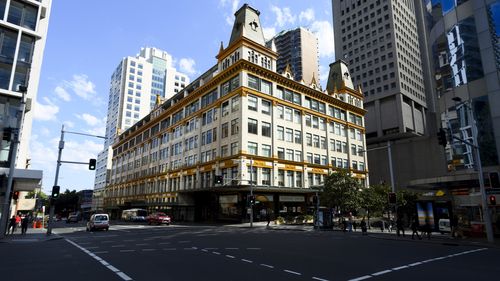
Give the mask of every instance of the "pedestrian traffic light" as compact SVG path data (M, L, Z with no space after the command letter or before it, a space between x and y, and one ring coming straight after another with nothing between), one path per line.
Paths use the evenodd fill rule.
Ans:
M53 186L51 197L53 199L57 199L59 196L60 190L60 186Z
M255 204L255 196L251 195L248 197L249 204L252 206Z
M397 199L396 194L397 193L391 192L388 194L389 204L395 204L397 203Z
M439 145L443 145L441 146L446 147L447 143L447 140L446 133L445 129L441 128L440 128L437 134L438 141Z
M490 184L491 188L500 188L500 184L499 173L497 172L490 172L489 174Z
M18 200L19 196L19 191L17 191L13 192L12 200L13 199L14 200Z
M223 176L221 175L216 175L214 178L214 184L223 184Z
M89 159L89 170L95 170L96 168L96 159Z
M496 205L496 199L495 195L490 195L489 197L489 201L490 205Z

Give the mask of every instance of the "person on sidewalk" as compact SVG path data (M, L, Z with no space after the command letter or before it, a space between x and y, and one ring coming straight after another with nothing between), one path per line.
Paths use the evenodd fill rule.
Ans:
M424 229L422 232L422 237L424 234L424 230L426 234L427 235L427 239L430 240L431 236L431 234L432 230L429 218L426 218L425 222Z
M361 225L362 235L367 235L367 225L365 219L363 218L360 224Z
M7 231L7 233L8 235L10 230L13 235L16 229L17 224L16 220L16 216L14 214L11 219L9 221L9 225Z
M412 233L412 237L413 241L414 239L415 234L420 241L422 239L418 232L419 222L418 224L418 220L419 219L415 218L411 225Z
M266 213L267 225L265 226L269 226L271 221L271 212L269 208Z
M21 230L23 235L25 235L27 231L29 222L29 218L27 215L22 219L21 226Z
M399 237L401 234L402 232L402 236L405 237L405 232L403 224L403 220L402 220L401 216L398 216L396 222L396 228L397 236Z

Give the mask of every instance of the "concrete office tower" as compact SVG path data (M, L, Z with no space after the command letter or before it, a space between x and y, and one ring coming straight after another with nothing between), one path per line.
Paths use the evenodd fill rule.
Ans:
M307 84L311 83L314 77L315 81L319 81L319 62L318 39L313 33L303 27L295 28L297 29L283 31L276 35L270 40L265 43L270 49L273 43L278 54L277 65L277 72L283 72L286 68L289 64L291 72L295 81L303 81Z
M485 174L485 186L500 187L498 180L500 137L500 40L500 1L484 0L467 1L422 1L425 5L422 10L424 17L429 19L429 43L434 73L432 81L437 89L437 107L442 127L452 129L454 136L470 141L472 137L472 120L466 117L465 107L460 102L466 102L471 104L479 133L478 141L482 166ZM463 217L475 221L480 221L480 197L478 176L476 168L478 164L471 147L456 142L452 145L448 144L446 150L448 172L439 177L413 182L416 187L439 188L454 194L453 199L454 207L460 212L465 212L472 215ZM500 215L499 207L492 207L493 220ZM497 202L500 197L496 194Z
M13 191L32 191L39 186L42 175L42 171L29 170L29 141L31 136L33 112L37 93L51 7L51 0L27 1L9 0L11 1L0 1L0 121L0 194L4 194L7 184L7 178L9 173L10 157L13 152L12 146L15 134L19 135L19 142L15 164ZM24 96L26 103L23 121L19 129L18 125L21 115L19 111L23 95L19 86L27 86ZM0 195L0 202L4 203L4 197Z
M136 208L167 211L176 220L222 220L245 221L248 215L247 201L251 191L255 197L254 216L256 220L269 212L285 216L298 213L306 214L316 190L310 187L321 185L326 175L341 168L349 169L354 177L366 182L366 155L359 152L365 149L363 95L352 83L347 66L341 60L330 65L329 89L322 92L317 84L295 81L287 70L276 72L277 53L266 47L259 17L260 12L246 4L237 11L229 43L219 49L216 64L180 92L123 133L113 145L113 156L110 183L105 187L104 208L116 218L121 209Z
M429 81L429 64L426 51L426 41L423 35L422 23L417 20L415 1L377 0L333 0L333 9L335 45L336 56L348 62L355 85L361 85L365 97L366 121L366 136L368 147L368 157L371 169L370 174L371 185L383 182L389 184L394 180L396 188L407 186L410 180L439 174L445 169L438 156L443 154L435 139L436 126L432 88L426 88L424 77ZM391 140L395 179L391 179L388 166L388 149L369 150L378 147L387 146Z
M96 203L95 208L100 207L99 190L103 188L107 181L107 172L111 164L111 151L107 148L112 144L119 133L129 128L138 121L149 113L157 101L158 97L162 100L170 98L183 89L189 82L188 76L177 71L172 66L172 57L166 52L156 48L151 48L142 48L140 52L137 56L123 58L113 73L111 77L108 106L108 110L106 128L106 138L103 151L98 154L96 170L95 184L94 184Z

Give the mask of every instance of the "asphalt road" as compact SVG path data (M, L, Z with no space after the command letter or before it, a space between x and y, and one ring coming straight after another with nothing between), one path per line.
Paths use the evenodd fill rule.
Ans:
M87 232L80 226L71 225L64 228L54 229L63 239L34 243L0 244L0 276L6 280L169 280L177 281L192 280L407 280L500 280L500 249L475 246L462 246L434 241L403 239L382 239L355 233L270 230L262 227L254 229L223 226L177 226L113 225L109 231Z

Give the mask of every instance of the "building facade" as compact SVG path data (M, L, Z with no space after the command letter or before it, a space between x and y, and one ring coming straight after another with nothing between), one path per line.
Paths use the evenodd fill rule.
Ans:
M393 184L396 189L406 188L411 180L441 175L446 171L443 150L439 146L435 137L438 123L435 106L435 90L430 83L432 79L425 26L420 19L420 1L374 0L332 0L333 10L335 45L336 56L348 61L353 81L362 87L365 98L367 141L371 184ZM394 164L393 178L389 168L389 156Z
M319 82L319 62L318 39L313 33L303 27L295 28L297 29L283 31L276 35L265 44L271 48L275 48L278 55L276 63L277 72L282 73L288 67L295 81L303 81L306 83L313 83L313 79Z
M257 220L269 212L279 215L306 214L312 205L313 186L322 185L325 175L338 169L349 169L355 177L366 182L367 172L365 149L363 95L352 83L346 63L339 61L331 65L328 90L321 91L318 85L294 81L288 71L276 72L277 53L265 45L258 11L246 4L235 13L236 17L228 47L220 49L216 64L178 94L157 107L148 115L123 133L113 145L113 157L110 182L105 188L104 207L116 217L122 209L136 207L167 211L177 220L227 220L242 221L248 218L247 201L251 192L255 197L254 216Z
M51 0L31 1L4 0L0 2L0 54L0 163L0 194L6 190L13 151L13 144L18 137L18 148L16 152L15 167L13 178L13 190L22 192L20 196L24 197L23 191L32 191L39 186L42 178L42 171L28 169L30 160L29 151L29 141L31 136L33 112L33 107L37 96L40 73L48 26L51 4ZM23 115L21 110L23 99L25 103ZM15 211L15 205L11 205L11 211ZM0 201L4 202L5 198L0 195Z
M112 152L109 148L119 133L129 128L138 121L149 113L156 103L158 99L166 99L170 98L183 89L189 82L189 77L183 73L177 72L175 68L171 67L173 62L171 56L166 52L156 48L151 48L142 48L140 52L137 56L123 58L113 73L111 77L108 106L108 111L106 127L106 138L103 151L98 154L94 187L96 196L94 210L100 209L102 200L98 197L101 193L98 191L103 188L109 180L108 170L110 169Z
M500 124L500 55L499 37L500 33L500 1L486 0L464 1L423 1L423 14L429 29L428 39L433 72L432 81L437 90L436 106L441 127L448 129L452 136L471 142L473 137L472 127L475 120L478 131L478 142L482 167L484 172L486 188L500 188L498 181L499 170ZM455 212L467 223L482 221L481 198L477 168L479 164L472 147L458 141L450 140L445 149L447 171L440 176L413 181L411 184L417 188L426 188L432 190L440 189L446 191L447 199L452 201ZM498 220L500 212L497 206L490 206L494 222ZM498 195L492 194L495 198L500 199Z

